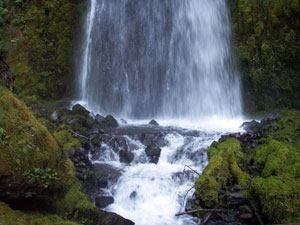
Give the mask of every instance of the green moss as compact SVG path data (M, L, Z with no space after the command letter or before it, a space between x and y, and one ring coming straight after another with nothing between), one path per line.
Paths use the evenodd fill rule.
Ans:
M77 138L75 138L73 137L71 132L69 128L65 128L67 129L58 130L54 131L53 135L61 142L66 150L76 147L80 147L81 146L83 141Z
M232 138L231 138L219 144L214 143L212 147L208 149L209 161L208 165L203 172L203 173L197 180L195 184L196 192L197 197L203 201L207 207L212 207L213 205L220 204L218 197L218 193L221 188L226 188L229 183L235 184L239 184L246 187L246 182L250 180L249 175L241 170L239 166L244 160L244 158L240 145L238 141Z
M27 189L32 189L37 192L51 191L57 190L62 188L70 178L70 174L66 173L69 169L69 165L68 160L63 150L53 136L48 132L46 128L37 121L27 107L18 100L7 90L0 85L0 126L3 134L0 143L0 169L1 181L7 183L12 182L24 189L19 192L15 192L16 197L25 197ZM45 176L52 179L48 179L46 183L41 178ZM53 176L54 172L57 175Z
M20 211L14 210L12 210L9 206L2 202L0 202L0 223L4 225L14 225L18 224L19 225L54 225L52 224L59 225L78 225L78 223L71 221L64 220L58 216L56 215L46 215L39 213L25 213Z

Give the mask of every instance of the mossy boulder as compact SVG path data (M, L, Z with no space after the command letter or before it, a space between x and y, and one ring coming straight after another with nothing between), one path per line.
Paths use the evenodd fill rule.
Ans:
M233 185L240 185L246 188L247 184L247 181L250 181L250 176L246 173L241 170L240 166L243 162L245 160L239 143L236 139L230 138L217 145L215 143L208 149L209 163L203 172L203 173L197 180L195 184L196 192L197 197L203 202L206 207L212 207L219 204L219 200L218 195L220 189L226 189L229 183Z
M72 164L67 157L58 141L51 135L45 127L38 122L26 106L17 99L7 90L0 85L0 150L0 196L2 200L13 200L37 196L40 194L46 195L64 188L72 176L73 169Z
M81 105L79 104L77 104L73 106L72 109L72 113L78 115L87 116L91 113Z
M99 126L101 129L114 128L118 127L119 125L117 121L112 115L109 115L105 117L99 124Z

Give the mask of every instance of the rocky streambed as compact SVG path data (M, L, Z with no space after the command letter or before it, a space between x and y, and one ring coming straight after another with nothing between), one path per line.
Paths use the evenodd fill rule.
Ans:
M297 172L293 172L292 168L297 165L299 157L296 149L299 144L299 118L297 112L289 112L285 117L274 119L265 119L260 122L255 121L243 123L244 132L240 133L231 133L224 131L200 131L196 129L187 129L171 126L160 126L155 120L148 124L138 125L127 124L125 120L117 120L111 116L105 117L98 115L92 117L88 111L79 105L75 105L72 110L61 108L57 110L38 110L41 121L48 126L66 147L67 154L74 163L76 176L82 181L84 190L98 207L130 219L137 224L171 224L200 224L202 218L202 224L257 224L287 221L296 221L298 203L287 201L292 196L299 200L296 189L290 188L290 179L295 179L295 188L298 184ZM174 215L181 212L188 212L197 209L203 209L198 212L178 216ZM290 165L287 171L282 167L287 161ZM288 191L279 195L280 188ZM285 205L290 210L285 210L281 205Z

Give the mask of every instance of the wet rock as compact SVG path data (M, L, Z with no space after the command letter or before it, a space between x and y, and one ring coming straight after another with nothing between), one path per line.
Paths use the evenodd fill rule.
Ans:
M160 125L156 122L158 121L152 120L149 122L149 125L159 126Z
M247 201L246 197L244 196L242 192L235 192L237 193L232 193L228 196L228 200L229 204L234 205L238 205L245 204Z
M91 113L81 105L79 104L77 104L73 106L72 109L72 113L78 115L87 116Z
M99 124L100 128L102 129L113 128L117 128L119 125L117 121L112 115L109 115L105 117Z
M300 130L300 126L295 130L299 132Z
M128 124L126 120L124 119L120 119L121 123L124 124Z
M246 132L253 133L258 131L259 127L259 123L257 121L253 120L250 122L244 122L241 126Z
M96 136L92 138L91 141L92 145L95 146L99 146L99 145L101 141L101 139L97 136Z
M149 159L150 162L153 163L157 164L158 163L161 152L161 148L159 148L156 144L152 143L150 145L149 144L145 150L146 154Z
M57 122L58 120L58 115L57 111L53 111L55 112L52 112L51 116L50 116L53 121Z
M132 162L134 158L134 154L132 152L124 150L120 150L119 152L120 162L128 163L128 164Z
M104 219L105 220L101 221L101 225L134 225L134 223L133 222L118 215L114 213L102 211L102 212Z
M113 203L114 203L114 198L111 196L97 196L95 199L95 203L97 207L101 208L105 208L109 205Z
M134 191L130 194L130 199L135 199L137 197L137 193L138 192Z
M98 114L95 116L95 120L99 123L104 119L104 116Z

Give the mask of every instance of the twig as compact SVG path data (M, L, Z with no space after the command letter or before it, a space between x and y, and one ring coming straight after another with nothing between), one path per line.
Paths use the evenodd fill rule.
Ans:
M190 167L191 166L185 165L184 167L184 171L186 166L188 168L198 175L201 176L201 174L195 170Z
M205 214L204 218L199 225L206 225L212 214L212 212Z
M184 197L183 203L185 203L185 200L188 194L194 187L193 185L186 193Z
M250 199L249 201L251 206L254 211L255 214L260 224L260 225L264 225L264 224L261 219L258 213L257 212L256 208L254 204Z
M209 212L213 213L222 212L227 212L227 210L223 209L195 209L197 210L192 210L180 213L175 214L175 216L185 215L188 214L192 214L198 212Z
M85 136L79 134L73 131L70 132L72 132L74 136L83 138L87 140L89 140L89 138Z

